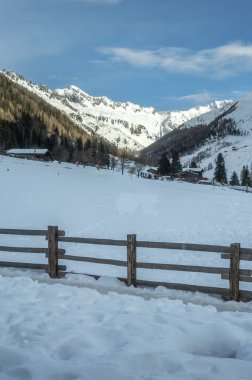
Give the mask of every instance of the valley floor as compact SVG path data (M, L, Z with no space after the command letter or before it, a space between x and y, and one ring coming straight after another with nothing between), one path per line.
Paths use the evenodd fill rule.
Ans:
M99 274L103 276L99 281L70 274L67 279L54 282L44 274L6 269L0 271L1 334L0 343L0 379L45 380L96 379L191 380L251 379L252 367L252 303L223 302L217 298L204 295L168 291L161 288L152 291L128 288L109 276L124 275L121 269L89 266L67 262L68 270ZM1 190L0 195L0 228L31 228L44 229L49 225L56 225L65 230L67 235L117 239L125 239L128 233L136 233L140 240L186 242L228 245L239 241L243 247L252 247L251 222L252 204L251 195L226 188L170 182L144 180L115 172L55 163L50 164L0 157ZM220 260L216 254L206 254L139 250L138 257L143 260L218 266L226 266L225 260ZM47 242L40 238L16 237L1 235L1 245L46 246ZM125 260L125 249L100 248L88 246L88 255ZM45 257L38 255L0 253L1 260L45 262ZM216 277L211 278L192 275L185 278L189 283L212 284L226 286L226 281ZM154 271L138 271L139 278L158 279L161 274ZM75 244L68 248L72 254L87 254L87 249ZM162 273L163 280L180 281L177 273Z

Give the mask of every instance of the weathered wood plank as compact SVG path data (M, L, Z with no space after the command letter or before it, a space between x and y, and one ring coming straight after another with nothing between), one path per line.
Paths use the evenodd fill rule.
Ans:
M246 248L240 247L240 256L241 254L248 255L252 255L252 249L250 248Z
M203 252L224 253L229 253L231 248L227 246L209 245L198 244L184 243L160 242L155 242L137 241L137 247L146 248L157 248L166 249L181 250L198 251Z
M248 269L239 269L239 275L240 277L247 276L247 277L252 276L252 270ZM228 274L224 273L222 275L223 279L229 279L229 272L228 270Z
M137 262L136 266L139 268L153 269L164 270L180 271L193 272L207 273L220 274L229 274L229 268L215 267L195 266L186 265L172 264L147 263Z
M109 259L104 259L88 257L75 256L71 255L64 255L60 254L59 256L58 254L58 258L66 260L71 260L76 261L93 263L109 265L119 266L126 267L128 262L124 261Z
M241 269L240 267L239 272L239 274L245 276L251 276L252 274L252 270L250 269Z
M38 236L46 236L47 232L47 230L37 230L19 229L0 229L0 234L5 234L18 235Z
M59 237L58 240L59 242L78 243L88 244L101 245L120 246L127 246L127 241L125 240L119 240L105 239L91 238L87 238L69 237Z
M231 244L230 249L231 247L231 249L230 269L229 276L230 296L234 301L239 302L239 276L240 256L240 244L238 243L234 243L236 244Z
M252 261L252 249L250 248L246 248L240 247L240 260ZM230 259L231 257L231 253L223 253L222 255L221 253L221 258L224 259Z
M48 226L48 273L51 278L57 278L58 276L58 257L57 253L58 249L58 227L56 226Z
M57 254L62 256L63 257L65 255L66 251L65 249L58 248L57 250Z
M246 302L250 300L252 300L252 291L242 290L240 290L240 300Z
M27 263L12 262L0 261L0 267L11 267L15 268L32 269L42 269L47 270L48 266L47 264L43 264Z
M252 254L248 253L241 253L240 251L240 260L248 261L252 261ZM229 259L231 258L231 254L222 254L221 257L223 259Z
M132 235L127 235L127 282L128 286L132 286L130 285L136 286L136 235L134 234L130 234Z
M40 269L48 271L48 264L27 263L15 262L14 262L0 261L0 267L9 267L27 269ZM66 265L58 265L58 269L62 271L66 270Z
M252 282L252 277L246 276L239 276L239 281L242 282Z
M137 285L150 287L154 287L163 286L169 289L180 290L188 291L205 293L214 294L218 294L224 296L229 296L229 289L223 288L211 287L195 285L182 284L178 283L174 283L158 282L142 280L137 280Z
M252 277L248 276L239 275L239 281L242 282L252 282ZM221 274L221 279L228 280L229 280L229 275L227 275L223 274L222 276Z
M240 254L240 260L247 261L252 261L252 254Z
M47 234L48 230L38 230L20 229L0 229L0 234L6 234L26 236L47 236ZM59 236L63 236L65 235L65 231L59 230L58 232Z
M58 265L58 270L65 271L67 267L65 266L67 265L63 265L62 264Z
M0 246L0 251L5 252L11 252L15 253L17 252L34 253L42 253L46 254L48 251L48 249L46 248L41 248L23 247L14 247Z

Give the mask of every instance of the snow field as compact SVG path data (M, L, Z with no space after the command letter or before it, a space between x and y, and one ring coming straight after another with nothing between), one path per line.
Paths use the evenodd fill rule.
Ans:
M152 181L120 174L121 173L66 164L33 162L33 161L3 157L0 161L0 169L2 180L2 189L0 197L1 211L0 219L2 228L29 228L46 229L48 225L57 225L66 232L66 236L76 236L119 239L126 239L127 234L136 233L139 240L182 242L225 245L239 241L242 246L252 247L252 237L250 232L252 204L249 199L251 195L224 188L173 182ZM229 261L219 259L221 254L183 251L144 249L137 249L138 261L229 267ZM228 281L221 280L220 276L185 272L173 272L139 269L138 278L156 281L183 282L193 284L226 287ZM77 244L60 244L69 254L126 260L126 247L114 247ZM118 277L126 277L126 268L67 261L61 260L66 265L68 271ZM44 239L27 237L1 236L3 243L10 245L35 246L46 247L47 243ZM28 255L1 253L0 257L4 260L19 260L34 262L46 262L44 255L34 254ZM242 283L241 288L252 289L250 284ZM250 262L241 262L242 267L249 268Z
M53 285L41 284L26 277L6 277L0 276L1 309L5 312L0 314L0 325L5 327L1 332L0 353L0 380L21 379L52 380L59 379L116 379L177 379L218 379L251 379L252 362L252 323L251 314L243 313L217 312L214 307L204 307L170 300L165 298L145 300L140 297L111 293L101 294L95 290L66 286L58 284Z
M252 367L252 303L223 302L216 297L185 292L168 291L161 287L154 290L128 288L115 279L104 277L97 281L86 276L69 274L66 279L51 281L46 273L1 268L0 273L0 301L1 305L0 322L0 380L112 380L116 379L167 380L234 380L251 379ZM225 188L138 179L120 173L66 164L36 162L5 157L0 157L1 190L0 195L0 228L19 228L46 229L48 225L57 225L66 232L66 236L79 236L118 239L125 239L128 233L136 233L139 240L146 240L228 245L239 241L243 247L252 247L251 222L252 203L250 194L235 191ZM193 265L228 266L217 254L175 251L138 249L138 259L142 261L152 261ZM126 260L126 248L108 247L74 244L65 244L68 253ZM111 276L126 276L125 268L109 267L66 261L67 270ZM1 245L46 247L47 242L41 238L0 235ZM184 273L182 277L186 282L225 287L227 282L216 276ZM175 282L181 282L181 272L138 271L138 278ZM46 262L45 256L38 254L9 254L2 252L0 260L39 262ZM244 262L245 267L249 267L250 262Z

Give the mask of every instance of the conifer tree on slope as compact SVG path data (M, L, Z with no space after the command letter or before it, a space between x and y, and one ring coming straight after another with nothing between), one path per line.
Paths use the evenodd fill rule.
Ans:
M231 176L229 184L232 186L237 186L237 185L239 186L240 184L238 176L239 175L235 172L237 171L233 171L232 175Z
M216 166L214 174L214 178L217 182L222 183L227 183L227 179L225 165L224 158L222 154L223 153L219 153L216 160Z
M177 151L173 151L172 154L172 158L171 171L173 175L174 175L182 170L182 166L180 162L179 155Z
M245 166L243 166L243 168L241 172L241 185L244 186L249 186L251 185L250 174L249 170L247 165Z
M170 162L165 154L163 154L160 159L158 163L158 171L160 175L168 175L170 172Z

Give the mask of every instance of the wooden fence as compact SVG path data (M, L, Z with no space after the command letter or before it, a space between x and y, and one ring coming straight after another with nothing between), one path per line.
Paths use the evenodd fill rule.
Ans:
M240 282L252 282L252 269L240 269L240 260L252 261L252 249L248 248L243 248L237 243L226 246L181 243L140 241L138 241L135 234L127 235L127 240L119 240L73 237L66 237L64 231L59 230L57 226L48 226L47 230L2 229L0 229L0 234L7 234L25 236L44 236L48 242L47 248L15 247L0 246L0 251L13 252L38 253L44 253L48 259L48 264L40 264L0 261L0 267L7 267L37 269L45 270L51 278L65 277L67 266L58 264L60 259L124 267L127 267L127 278L119 278L129 285L138 286L148 286L152 287L163 286L169 289L208 293L221 295L226 300L243 301L252 300L252 291L242 290L239 289ZM137 262L137 248L144 248L191 251L220 254L222 259L229 260L229 264L228 268L189 265L154 263ZM139 268L172 271L177 271L212 274L219 274L223 280L229 280L229 288L223 288L175 283L147 281L137 279L137 269L141 269ZM57 246L62 243L69 243L92 244L96 245L126 247L127 253L127 260L123 261L119 260L77 256L66 254L66 250Z

